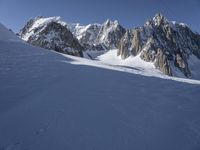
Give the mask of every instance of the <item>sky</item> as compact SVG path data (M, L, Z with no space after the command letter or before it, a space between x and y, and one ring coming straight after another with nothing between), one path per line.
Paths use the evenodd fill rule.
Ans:
M25 24L28 20L37 16L43 16L47 17L54 16L61 16L62 19L67 22L72 22L84 24L95 23L103 23L106 19L117 20L121 23L121 25L127 28L132 28L136 27L141 26L148 20L154 16L158 12L164 15L168 20L186 23L186 24L190 26L193 31L200 32L200 0L0 0L0 22L9 28L16 32L18 32Z

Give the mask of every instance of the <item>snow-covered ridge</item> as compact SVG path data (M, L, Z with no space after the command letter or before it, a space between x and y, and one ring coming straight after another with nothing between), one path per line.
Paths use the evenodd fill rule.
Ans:
M30 20L20 32L19 34L22 39L26 41L28 41L30 37L35 35L38 32L42 32L50 22L55 22L60 24L72 32L75 37L79 40L80 44L85 45L86 45L86 49L98 49L104 50L106 49L117 48L118 43L122 36L125 32L125 29L120 25L118 21L115 21L107 20L102 24L95 23L86 25L82 25L78 23L71 23L65 22L59 17L47 17L49 18L41 17L37 17L35 18Z
M96 44L96 40L100 29L101 28L101 24L93 23L95 24L82 25L78 23L73 23L69 24L68 22L67 26L70 30L77 38L80 42L80 43L84 44L88 44L93 45L91 44Z
M47 18L41 17L37 17L33 19L27 22L27 23L21 31L20 30L19 36L24 40L33 45L51 50L54 50L59 52L77 56L82 56L82 52L83 48L80 44L79 42L73 34L68 30L67 25L66 23L62 21L60 17L51 17Z
M30 26L27 28L28 30L24 32L26 33L22 33L22 30L20 33L22 39L26 41L28 41L28 40L30 37L31 36L34 34L36 34L35 31L35 29L41 28L45 29L45 28L48 24L52 22L56 22L62 24L64 27L66 24L66 23L62 21L61 22L61 17L57 16L59 17L50 17L46 18L41 16L30 20L29 23ZM42 31L41 29L40 31Z

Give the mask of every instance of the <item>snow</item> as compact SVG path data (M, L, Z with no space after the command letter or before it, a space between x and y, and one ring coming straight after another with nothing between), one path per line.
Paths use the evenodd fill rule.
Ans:
M41 31L50 23L54 21L55 22L57 22L61 24L62 25L66 25L66 23L61 21L61 17L50 17L46 18L42 17L40 18L35 18L35 20L33 24L29 29L27 33L22 37L23 40L28 41L29 37L33 35L34 33L35 35L34 30L41 27L44 28L39 31Z
M100 31L98 36L99 40L98 42L100 43L104 43L104 44L108 41L106 41L108 38L109 33L113 32L118 26L119 24L117 20L116 20L113 22L108 19L107 20L107 21L103 23L103 24Z
M199 94L200 85L199 81L184 79L163 77L163 79L151 76L145 76L141 73L128 72L124 71L124 67L110 66L112 62L110 58L113 51L102 56L99 56L96 61L66 55L62 55L55 52L34 47L22 42L18 42L8 39L15 39L15 35L10 35L10 32L0 26L0 133L0 150L67 150L77 150L81 149L86 150L128 150L132 149L141 150L195 150L200 148L200 107ZM125 62L120 62L117 57L112 60L122 63L119 65L125 65L129 64L129 59ZM151 64L145 64L141 61L138 65L150 67L151 69Z
M161 72L157 71L154 66L153 63L143 61L140 57L140 54L134 57L135 56L131 56L124 60L119 56L117 56L117 49L113 49L115 50L111 50L106 53L102 55L97 57L98 60L106 64L116 66L120 66L126 68L132 68L138 70L143 70L143 72L149 73L151 72L152 74L154 70L155 72L153 73L157 73L156 74L158 73L161 74Z
M189 68L190 68L192 73L192 77L193 79L197 79L200 80L200 69L199 65L200 67L200 62L198 58L196 56L192 55L191 55L188 62Z
M21 34L21 38L25 41L28 41L31 36L33 36L38 37L39 35L38 34L44 30L48 24L52 22L56 22L62 25L63 26L67 27L72 33L80 42L82 44L97 45L101 44L105 44L106 47L109 33L114 31L118 27L119 23L117 20L113 21L108 20L102 24L95 23L86 25L83 25L79 23L69 23L62 21L61 17L46 17L48 18L42 17L37 17L33 19L32 18L33 24L31 27L27 27L27 29L26 33ZM116 46L111 46L114 47Z
M172 77L165 75L157 69L155 67L152 62L146 62L141 59L139 55L135 57L131 56L123 61L120 57L116 56L117 52L117 50L116 49L105 52L89 53L89 54L92 58L92 60L89 59L86 54L83 54L87 57L83 58L80 58L71 56L67 56L68 59L69 58L74 59L70 63L74 65L83 65L90 66L107 69L112 70L134 74L142 75L148 77L155 77L168 80L172 80L180 82L188 83L193 84L200 84L199 78L196 80L184 78L184 77L179 70L173 70L177 72L176 73L175 75L180 76L182 75L182 78L178 77ZM66 57L66 55L62 55ZM95 57L96 55L96 59Z
M178 24L184 27L188 27L188 25L184 23L180 23Z
M84 25L82 25L78 23L68 23L68 26L67 26L70 31L75 35L77 39L81 41L83 39L87 36L89 36L88 40L87 41L83 41L86 42L88 44L92 45L96 43L97 35L98 37L99 30L101 27L101 25L96 23L92 24Z
M21 41L19 38L14 35L14 32L10 31L8 31L8 29L4 27L5 26L0 23L0 41Z
M79 41L81 39L83 35L81 34L84 34L87 30L89 26L88 24L88 26L80 25L79 23L75 24L77 23L71 23L73 24L68 24L68 27L70 30L77 38Z

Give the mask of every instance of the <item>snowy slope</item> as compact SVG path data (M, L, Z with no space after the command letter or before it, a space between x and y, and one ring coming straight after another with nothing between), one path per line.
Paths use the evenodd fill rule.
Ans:
M5 26L0 23L0 41L22 41L17 37L16 37L12 31L8 31L8 30Z
M200 68L199 65L200 67L200 62L198 58L196 56L192 55L191 55L188 62L192 73L193 74L193 78L196 79L200 80Z
M131 56L125 60L121 59L120 56L117 56L117 49L113 49L115 50L111 50L104 54L97 57L97 61L98 60L103 63L107 65L111 65L115 67L120 67L126 69L132 69L136 71L140 71L144 73L144 74L148 74L153 76L154 75L164 75L158 70L157 70L153 64L154 63L148 62L146 62L141 59L139 55L135 57Z
M19 42L7 40L7 35L9 31L5 30L6 35L0 34L0 140L0 150L9 150L72 150L128 150L132 149L139 150L196 150L200 148L200 103L199 99L200 95L200 85L198 81L185 79L180 82L152 77L148 77L138 74L122 72L117 68L102 64L100 61L91 61L86 59L65 55L64 56L48 50L41 49ZM93 67L88 65L93 63ZM9 36L11 39L15 36Z
M140 58L140 56L133 57L131 56L125 60L123 60L118 56L115 55L117 50L115 49L108 51L104 51L104 54L100 53L88 53L95 59L90 60L89 58L83 59L85 58L80 59L80 58L64 55L62 56L73 59L73 61L69 63L76 65L83 65L90 66L107 69L112 70L120 71L121 72L125 72L133 74L138 74L144 76L151 77L155 77L168 80L172 80L180 82L195 84L200 84L200 81L198 80L184 78L184 76L181 77L183 78L177 77L173 77L165 75L160 71L156 69L152 62L146 62ZM200 73L194 68L197 67L196 60L195 62L191 60L191 63L193 63L193 65L196 75L197 79L199 77L198 74ZM177 69L177 75L180 75L180 71L179 73Z

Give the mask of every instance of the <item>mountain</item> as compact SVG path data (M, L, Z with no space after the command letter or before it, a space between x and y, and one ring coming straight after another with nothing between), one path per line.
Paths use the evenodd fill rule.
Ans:
M200 61L200 36L198 33L194 33L186 24L168 21L165 17L160 14L156 14L154 18L148 21L141 27L126 30L116 21L107 20L102 24L97 24L81 25L78 23L67 23L62 21L60 17L49 17L51 18L37 17L30 20L21 31L19 35L24 40L34 45L45 48L68 54L87 58L94 59L112 49L118 49L117 55L124 59L126 59L131 56L137 56L144 61L149 62L154 64L154 68L161 71L164 74L171 76L184 77L196 79L200 79L199 69Z
M102 25L98 24L81 25L78 23L67 23L67 27L74 35L79 40L80 44L84 47L84 51L88 51L85 54L90 56L90 58L94 58L88 53L95 53L99 51L102 55L103 51L103 50L107 50L103 44L97 42L97 38Z
M115 21L113 22L109 20L107 20L102 26L99 32L97 39L97 43L102 44L104 44L107 48L108 49L115 49L117 48L120 41L123 35L125 34L126 30L120 25L118 21Z
M118 55L123 59L127 59L130 55L135 56L140 55L140 58L148 62L153 62L155 67L167 75L174 76L181 76L178 74L182 74L188 78L195 78L195 75L192 70L194 68L198 69L200 64L200 48L200 36L198 33L194 33L188 26L182 23L170 22L165 17L160 14L156 14L154 18L146 22L144 26L136 28L131 30L127 30L120 43L118 49ZM198 60L199 63L195 66L192 65L193 60Z
M48 49L55 50L55 51L81 57L83 56L82 52L83 48L80 44L79 42L73 34L67 28L65 23L61 21L60 17L53 17L47 18L41 17L37 17L28 21L24 28L20 31L19 36L24 40L33 45Z
M62 21L60 17L51 17L47 18L41 17L37 17L30 20L20 32L19 35L22 39L32 44L43 48L52 49L56 51L72 55L79 56L83 56L82 51L89 51L93 52L113 49L117 48L120 40L125 33L125 29L116 21L113 22L109 20L102 24L97 24L81 25L78 23L67 23Z
M73 150L103 150L128 150L132 149L139 150L197 150L200 146L200 122L199 120L200 108L199 94L200 82L194 80L162 77L163 79L155 77L148 77L141 74L129 73L118 70L114 67L103 64L99 62L77 57L75 57L36 47L19 40L15 35L0 24L0 150L64 150L68 149Z
M120 22L116 21L112 22L111 20L108 20L102 24L90 24L85 26L83 25L77 24L71 23L73 24L68 24L68 27L77 38L82 45L84 45L86 50L90 49L91 50L106 50L115 49L117 48L120 41L120 40L126 31L119 23Z
M101 25L99 24L90 24L85 26L83 25L78 24L80 23L75 24L77 23L71 23L73 24L68 24L68 27L77 38L81 44L85 44L92 45L96 44L96 40L99 32L101 28Z

